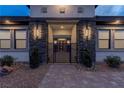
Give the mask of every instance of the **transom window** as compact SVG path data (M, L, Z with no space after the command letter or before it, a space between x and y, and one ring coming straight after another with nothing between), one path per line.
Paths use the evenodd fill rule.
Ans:
M11 48L11 35L10 30L0 30L0 48L7 49Z
M110 43L109 30L99 30L98 33L98 48L105 49L109 49L110 47L109 43Z
M124 30L115 30L114 37L114 48L124 48Z
M42 7L41 10L42 13L47 13L47 7Z
M60 13L63 14L65 13L65 8L63 7L60 8Z
M78 13L83 13L83 8L82 7L78 7L77 12Z

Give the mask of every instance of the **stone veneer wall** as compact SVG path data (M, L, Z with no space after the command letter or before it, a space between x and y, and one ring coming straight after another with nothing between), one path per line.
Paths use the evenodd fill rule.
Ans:
M83 61L82 56L83 50L84 48L88 48L90 51L91 56L92 60L92 63L95 64L96 53L95 48L95 38L96 36L95 23L94 21L80 21L77 25L77 47L78 45L77 52L77 61L80 63L84 62ZM86 24L88 24L91 30L91 39L89 40L88 41L84 39L84 33L86 26Z
M30 53L31 55L32 49L35 45L39 50L40 60L41 63L46 63L47 62L47 58L48 52L47 47L48 43L47 45L48 41L47 43L48 39L48 26L46 22L30 22L29 38L29 43ZM34 39L34 31L33 33L34 28L37 24L40 28L41 25L41 29L37 29L39 30L41 34L41 38L39 39Z

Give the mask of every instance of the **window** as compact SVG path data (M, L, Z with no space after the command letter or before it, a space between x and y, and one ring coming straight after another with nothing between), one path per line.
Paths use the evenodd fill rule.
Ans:
M65 13L65 8L63 7L60 8L60 13L63 14Z
M15 48L18 49L26 48L26 31L24 30L16 30L15 33Z
M123 31L121 30L116 30L114 34L114 48L124 48L124 29Z
M10 30L0 30L0 48L6 48L4 49L11 48L11 37Z
M83 13L83 8L82 7L78 7L77 12L78 13Z
M42 13L47 13L47 7L42 7L41 10Z
M109 30L101 30L99 31L98 32L98 47L103 49L107 49L110 48L110 43L109 45L110 41L109 38L110 40L109 35Z

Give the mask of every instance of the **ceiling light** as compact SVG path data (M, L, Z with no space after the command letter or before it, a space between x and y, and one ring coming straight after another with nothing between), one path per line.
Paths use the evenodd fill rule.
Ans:
M5 20L6 25L7 24L11 24L11 21L9 20Z
M63 25L59 27L62 29L65 27Z
M113 23L118 24L122 22L119 20L117 20Z
M5 20L5 23L9 24L11 22L9 20Z

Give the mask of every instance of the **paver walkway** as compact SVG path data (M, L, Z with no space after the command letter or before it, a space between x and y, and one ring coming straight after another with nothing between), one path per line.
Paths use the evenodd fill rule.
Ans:
M116 87L114 88L118 87L123 88L124 86L124 72L110 72L112 71L104 72L94 72L82 70L80 71L77 69L76 68L74 64L51 64L49 69L42 81L40 82L39 87L42 88L86 88L84 87L88 88L92 88L96 87L97 88L101 87L103 88L112 87Z

